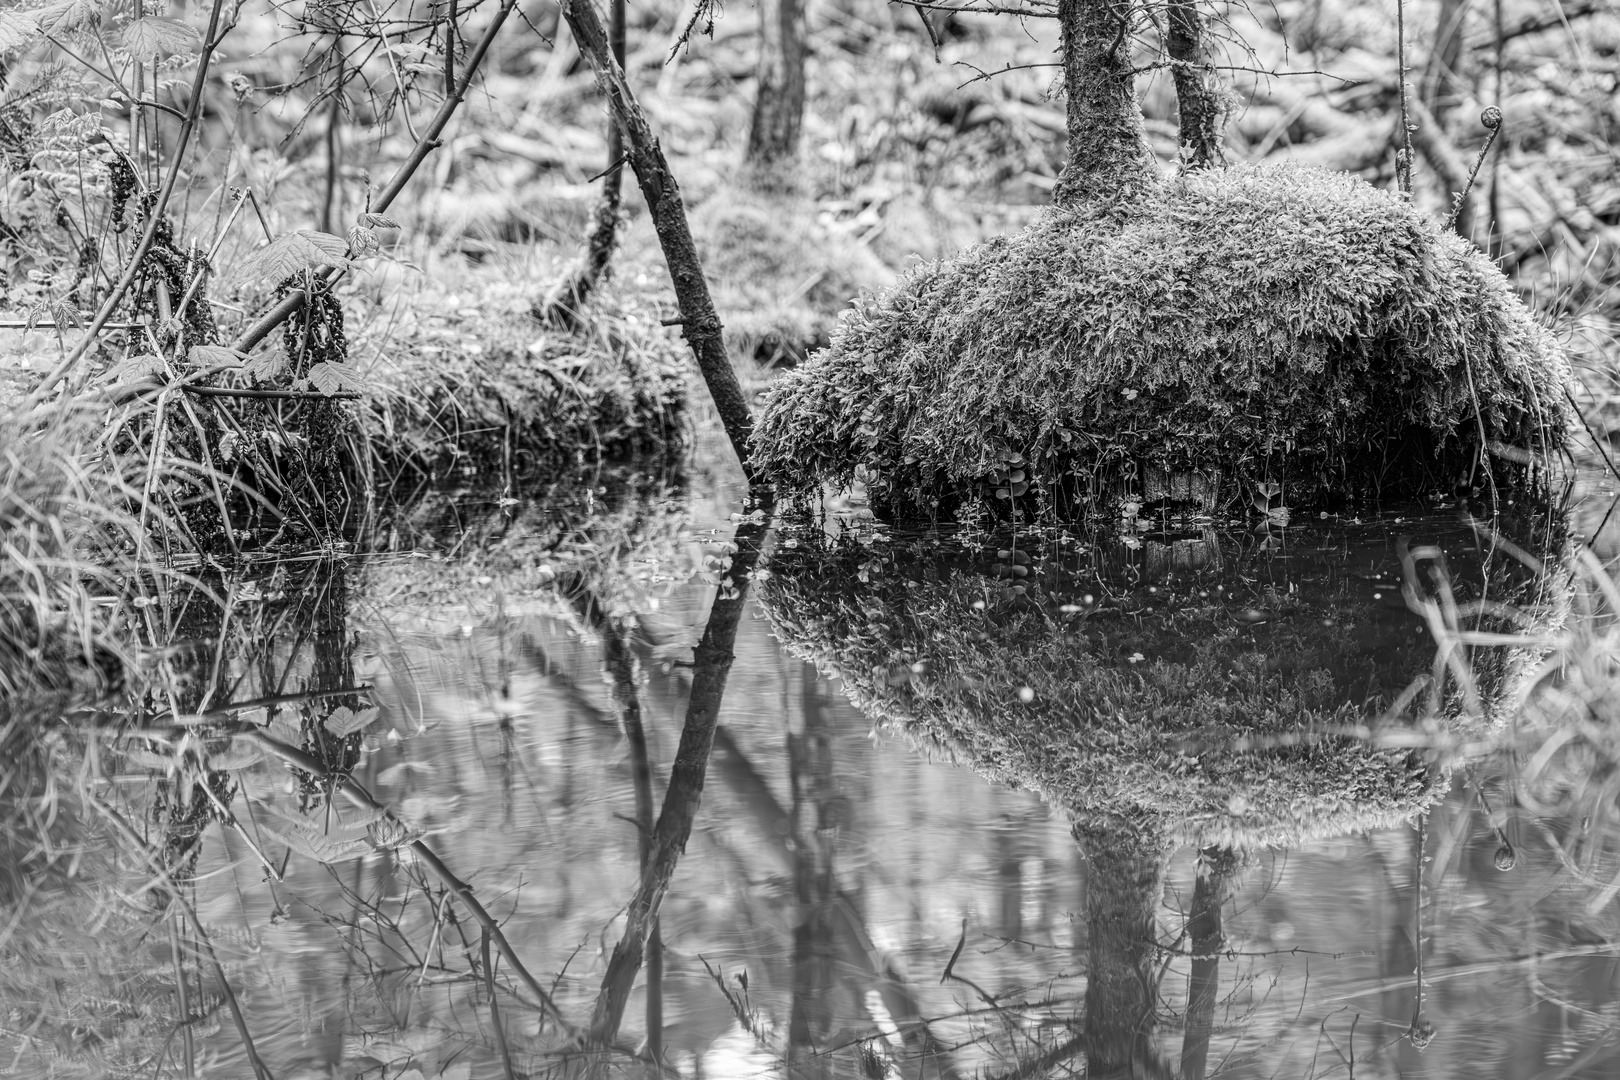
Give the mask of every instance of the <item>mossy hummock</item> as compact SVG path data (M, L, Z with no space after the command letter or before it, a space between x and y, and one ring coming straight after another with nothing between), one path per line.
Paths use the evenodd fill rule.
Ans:
M1541 462L1562 448L1570 422L1567 365L1555 344L1485 256L1393 195L1347 175L1299 167L1241 167L1190 173L1126 199L1075 200L1024 231L915 268L881 296L847 310L828 349L775 386L753 437L757 466L786 494L811 494L870 473L874 506L895 518L934 518L976 501L1044 516L1083 515L1115 496L1149 498L1192 492L1207 506L1247 495L1254 484L1279 484L1289 506L1537 479L1515 447Z
M495 295L488 309L398 321L386 326L378 363L367 374L363 394L364 429L376 484L386 488L399 479L414 483L417 474L462 475L470 471L532 470L658 453L685 446L688 434L687 406L691 364L675 333L661 325L656 309L602 297L573 328L557 328L536 323L522 308L522 295Z

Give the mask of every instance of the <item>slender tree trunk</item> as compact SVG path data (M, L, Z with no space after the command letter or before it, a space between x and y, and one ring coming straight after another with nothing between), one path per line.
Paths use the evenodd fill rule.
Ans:
M760 34L756 97L745 160L750 165L769 165L793 161L798 155L806 91L804 71L804 19L803 0L756 0L760 23Z
M563 0L562 13L609 100L627 146L627 156L646 200L670 272L681 315L681 323L732 446L750 483L755 478L747 446L752 429L752 417L724 344L722 326L711 297L674 176L645 115L629 89L620 66L612 58L608 38L592 0Z
M1156 961L1156 911L1161 901L1168 848L1157 836L1131 823L1113 819L1077 824L1073 833L1087 860L1087 988L1083 1031L1090 1077L1169 1077L1171 1070L1154 1045L1160 967Z
M1208 1056L1218 991L1220 953L1224 946L1221 912L1239 863L1230 849L1206 849L1201 855L1188 926L1193 956L1189 978L1188 1001L1181 1059L1182 1080L1203 1080L1207 1071Z
M1178 101L1179 141L1183 171L1223 167L1227 164L1222 143L1224 116L1217 74L1207 61L1204 20L1193 0L1173 0L1167 7L1166 50L1172 62L1172 73Z
M618 123L610 109L607 126L607 158L602 192L593 214L584 257L533 312L536 318L555 325L573 326L579 323L584 305L595 290L608 276L621 217L624 140ZM611 0L609 41L612 54L620 69L624 69L626 50L626 0Z
M1058 0L1067 100L1068 160L1054 192L1054 202L1065 207L1092 202L1132 203L1159 186L1158 168L1145 140L1142 115L1134 93L1129 27L1132 0Z

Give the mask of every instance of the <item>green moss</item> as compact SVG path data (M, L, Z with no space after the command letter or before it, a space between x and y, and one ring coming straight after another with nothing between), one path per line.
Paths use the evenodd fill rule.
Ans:
M910 271L882 296L846 311L828 350L777 384L755 431L756 466L789 494L849 484L860 465L872 471L874 504L889 515L929 517L962 501L1005 494L1042 514L1084 512L1108 494L1142 494L1147 476L1200 477L1214 500L1230 499L1254 482L1280 482L1291 506L1332 498L1409 494L1466 479L1480 454L1480 438L1546 455L1562 447L1568 422L1566 362L1487 258L1389 194L1343 174L1287 167L1189 173L1126 214L1106 208L1054 210L1030 228ZM1525 467L1493 461L1498 481L1525 479ZM1027 492L1008 473L1022 468Z

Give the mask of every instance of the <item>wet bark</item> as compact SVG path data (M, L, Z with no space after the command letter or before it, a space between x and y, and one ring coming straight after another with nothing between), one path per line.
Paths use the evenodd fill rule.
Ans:
M1153 1045L1160 972L1156 954L1156 912L1162 895L1168 848L1154 833L1127 822L1112 820L1077 824L1073 833L1087 860L1087 988L1083 1031L1090 1077L1170 1077L1172 1070Z
M1172 62L1172 71L1178 102L1179 142L1183 171L1211 168L1223 168L1227 165L1222 142L1224 112L1218 88L1218 77L1205 56L1205 24L1194 0L1173 0L1167 7L1166 50Z
M1067 100L1068 159L1053 195L1059 206L1075 206L1090 202L1129 202L1140 198L1159 186L1158 169L1145 139L1141 112L1134 91L1128 23L1130 0L1058 0Z
M760 24L759 55L757 69L757 90L745 160L750 165L770 165L793 160L798 154L805 101L804 50L804 17L802 0L757 0Z
M1236 858L1229 849L1206 849L1201 855L1198 875L1195 885L1188 930L1193 956L1189 978L1188 1002L1181 1057L1182 1080L1203 1080L1207 1071L1208 1055L1218 991L1220 953L1224 947L1222 909L1238 866Z
M676 180L646 117L627 85L622 69L612 58L608 37L592 0L564 0L561 10L580 49L592 67L626 141L628 159L647 202L676 294L684 335L692 349L731 444L750 483L755 478L747 450L753 419L724 345L721 326L692 237Z
M587 1040L594 1046L608 1046L616 1037L633 984L648 949L660 907L691 832L701 800L720 707L733 657L732 651L749 584L749 576L760 558L759 541L767 525L744 522L735 535L737 550L712 607L702 636L694 651L692 689L676 757L639 885L627 908L625 929L613 952L595 1004Z

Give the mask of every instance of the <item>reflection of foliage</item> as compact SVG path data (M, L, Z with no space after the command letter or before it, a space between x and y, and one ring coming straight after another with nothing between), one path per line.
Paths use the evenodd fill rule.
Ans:
M1565 439L1567 365L1488 259L1390 195L1342 175L1303 169L1236 169L1192 174L1120 221L1100 209L1055 213L1014 237L997 239L916 269L880 299L849 313L829 350L778 384L755 432L759 470L789 492L814 493L825 483L846 486L861 466L875 473L874 502L892 513L928 519L976 496L1018 497L998 472L1009 462L1028 473L1031 509L1064 514L1086 509L1100 494L1140 492L1133 481L1138 469L1282 483L1294 505L1345 496L1409 494L1448 484L1494 441L1549 454Z
M1196 569L1187 561L1155 578L1108 570L1108 542L1098 543L1096 564L1081 556L1078 574L1059 559L1046 566L1003 550L990 568L963 552L921 545L905 558L848 542L778 548L760 596L785 644L843 679L846 692L860 709L970 764L999 782L1028 786L1084 817L1102 814L1163 819L1173 835L1203 844L1247 846L1396 823L1433 801L1446 787L1446 770L1414 752L1381 750L1356 737L1428 663L1421 651L1390 644L1415 633L1410 619L1393 626L1363 605L1331 564L1313 576L1293 562L1267 566L1265 551L1228 550L1223 564ZM1272 581L1272 574L1286 569L1294 578Z

